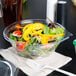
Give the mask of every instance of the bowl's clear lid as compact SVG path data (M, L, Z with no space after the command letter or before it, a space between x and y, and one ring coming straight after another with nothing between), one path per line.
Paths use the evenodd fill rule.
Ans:
M40 22L47 25L47 24L51 23L46 19L29 19L27 20L23 20L22 19L21 24L25 24L30 23ZM69 37L74 35L67 30L66 29L65 27L58 23L54 23L57 25L61 27L65 30L65 35L62 40L56 42L61 42L65 40L71 38ZM11 42L11 41L8 37L8 35L7 35L9 31L8 30L15 26L16 26L16 24L17 22L14 23L5 28L3 32L4 37L7 41Z

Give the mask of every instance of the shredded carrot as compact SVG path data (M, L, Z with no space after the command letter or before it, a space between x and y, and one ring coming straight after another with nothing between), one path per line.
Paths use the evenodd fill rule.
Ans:
M18 29L16 30L22 29L25 27L21 27L18 23L16 27Z
M23 37L21 36L23 35L19 35L19 38Z
M27 45L29 43L29 39L26 43L25 41L25 45Z

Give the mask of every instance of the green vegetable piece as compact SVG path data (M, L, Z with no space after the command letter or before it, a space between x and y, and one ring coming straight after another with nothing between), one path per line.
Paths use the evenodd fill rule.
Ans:
M62 36L58 36L57 38L56 36L56 41L60 40L64 37Z
M32 46L34 45L31 44L29 44L24 48L30 52L33 48Z
M50 29L49 33L50 31L50 34L57 34L64 33L64 29L58 26L57 28Z
M18 41L24 41L23 37L19 38L18 37Z
M42 40L38 37L36 37L36 43L38 41L39 44L41 41Z
M17 41L17 38L14 36L13 36L12 32L10 35L10 39L16 41Z
M34 37L30 40L29 44L32 44L36 42L36 38Z
M54 29L50 29L49 33L52 34L56 34L56 28L52 28Z
M47 26L45 26L44 29L43 33L45 34L49 34L49 30L51 29Z

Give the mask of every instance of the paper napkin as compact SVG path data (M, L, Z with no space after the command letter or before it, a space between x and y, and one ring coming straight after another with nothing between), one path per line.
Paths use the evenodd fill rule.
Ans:
M56 52L54 52L50 55L46 57L40 57L33 59L25 58L20 56L16 53L16 49L12 47L11 47L7 49L5 49L0 51L0 53L4 58L12 63L18 68L20 69L29 76L45 76L52 72L54 70L50 69L45 69L47 68L41 69L42 68L47 65L50 66L57 68L59 68L63 66L72 60L72 58L68 57Z

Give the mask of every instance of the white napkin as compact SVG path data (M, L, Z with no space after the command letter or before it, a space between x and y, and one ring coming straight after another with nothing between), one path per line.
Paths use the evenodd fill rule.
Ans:
M18 68L19 68L25 73L30 76L45 76L52 72L54 70L50 69L44 69L46 68L42 69L41 68L46 65L47 65L57 68L59 68L66 64L72 60L72 58L62 55L56 52L53 53L49 56L41 58L43 57L39 57L35 59L24 58L19 56L20 55L17 55L15 51L16 51L15 48L12 47L4 50L1 50L0 53L5 59L11 62Z

